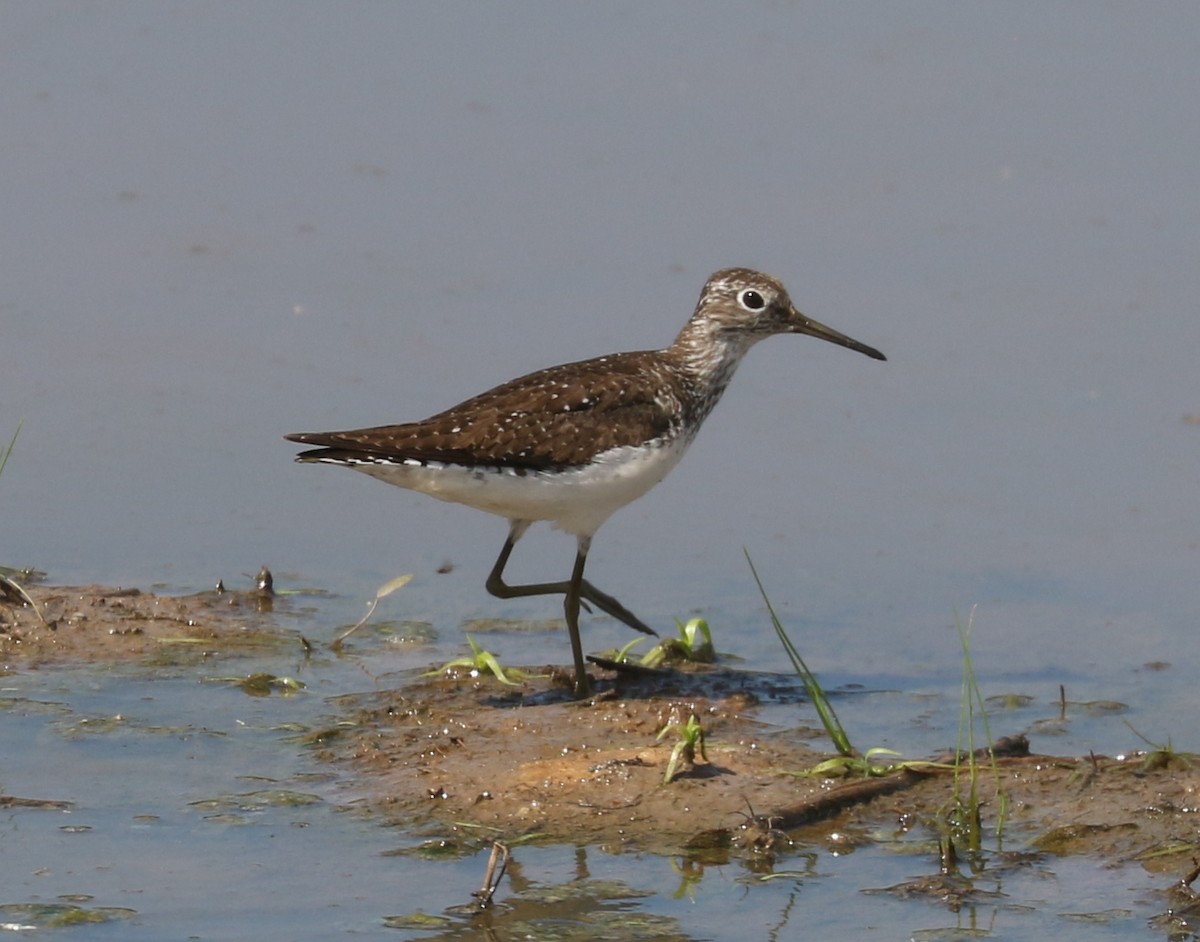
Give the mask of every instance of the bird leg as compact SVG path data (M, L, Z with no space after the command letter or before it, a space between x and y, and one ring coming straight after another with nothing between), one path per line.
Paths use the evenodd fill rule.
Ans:
M576 698L583 699L589 695L589 684L583 654L578 622L580 606L580 592L583 581L583 573L591 537L580 536L578 540L577 554L567 592L564 597L564 610L571 642L575 671L574 693Z
M515 544L529 527L530 521L513 521L509 535L485 584L488 592L494 596L506 599L551 594L566 594L570 587L570 582L509 585L503 581L502 574ZM601 591L586 580L581 579L579 586L579 596L584 605L588 602L630 627L642 633L657 637L657 632L648 626L613 597Z
M581 680L586 686L581 643L578 627L578 615L580 607L588 602L632 628L646 634L657 636L656 632L645 624L613 597L601 591L582 577L591 536L579 536L576 560L570 581L548 583L510 585L504 582L502 576L514 546L530 525L530 521L513 521L506 541L485 583L487 591L494 596L506 599L541 595L562 594L576 667L576 688L578 694Z

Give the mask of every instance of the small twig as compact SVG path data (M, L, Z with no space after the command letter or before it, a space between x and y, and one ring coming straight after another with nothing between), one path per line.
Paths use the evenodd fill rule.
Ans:
M20 584L4 575L0 575L0 594L15 604L29 605L43 624L50 626L37 604L29 594Z
M492 904L494 894L505 873L509 857L508 846L498 841L494 841L486 870L482 887L470 894L478 900L478 908L482 910L489 908Z
M378 589L375 597L369 604L368 610L361 620L334 639L330 644L330 648L336 651L340 650L345 639L369 620L378 605L379 601L405 585L413 578L413 574L405 574L394 579Z
M18 807L68 811L74 806L74 802L70 801L43 799L30 799L7 795L0 795L0 808L13 808Z

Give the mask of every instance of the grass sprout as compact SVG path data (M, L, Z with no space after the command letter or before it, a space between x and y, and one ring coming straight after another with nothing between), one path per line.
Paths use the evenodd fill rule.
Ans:
M974 606L965 623L955 611L955 625L959 635L963 658L960 714L954 765L954 795L946 815L952 833L957 835L971 855L976 856L981 852L983 833L979 781L982 771L976 747L976 726L981 727L985 739L998 802L997 820L995 830L998 843L1002 840L1003 830L1007 815L1007 796L1003 789L999 767L992 749L994 740L991 734L985 702L975 674L970 652L970 639L975 613Z
M1154 771L1171 768L1186 770L1192 769L1194 765L1195 755L1177 752L1173 747L1169 737L1165 744L1156 743L1143 734L1126 719L1125 723L1134 734L1152 748L1146 754L1140 770L1144 772Z
M617 664L625 664L629 659L632 649L647 639L643 636L639 636L631 640L616 652L613 659Z
M712 663L715 659L715 650L709 625L703 618L692 618L686 624L676 618L679 637L664 639L642 657L641 664L646 667L655 668L667 661L685 661L703 663ZM632 645L627 645L619 654L624 652ZM635 639L634 643L642 639Z
M427 672L424 676L438 676L452 670L463 669L479 674L490 673L503 684L511 686L520 686L521 680L528 676L523 672L513 668L505 669L494 654L479 647L470 634L466 634L466 638L472 650L472 655L449 661L441 667L433 671Z
M679 764L682 760L690 765L694 764L697 750L704 762L708 761L705 749L705 734L696 714L692 713L686 723L669 723L659 734L657 738L659 741L673 734L679 736L672 751L664 777L664 784L669 784L675 776Z

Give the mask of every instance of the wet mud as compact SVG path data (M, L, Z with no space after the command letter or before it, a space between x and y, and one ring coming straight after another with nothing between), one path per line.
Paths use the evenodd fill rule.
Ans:
M68 587L21 583L7 578L0 591L0 665L32 668L41 665L152 659L192 653L218 652L229 654L279 643L286 637L295 642L295 633L282 633L273 617L274 597L266 587L246 592L230 592L222 588L187 596L159 595L138 589L95 585Z
M340 696L329 701L330 723L300 736L316 761L333 764L347 775L348 804L420 834L468 834L479 839L565 841L656 852L714 855L766 853L792 838L833 847L898 836L920 827L938 839L962 840L945 824L963 786L942 755L940 764L914 765L879 778L835 778L810 772L830 755L806 732L769 726L755 717L762 703L802 701L802 691L793 678L718 668L625 676L597 667L593 673L595 697L571 701L568 682L553 670L533 670L517 688L465 670L416 679L399 689ZM1137 862L1148 870L1184 880L1200 851L1200 778L1195 757L1162 752L1126 757L1061 757L1024 754L983 761L976 785L983 815L992 826L1002 805L1006 810L1006 843L1040 855L1087 855L1111 862ZM110 587L23 587L29 598L0 597L0 663L22 671L67 662L159 659L182 650L228 654L305 642L275 621L270 592L208 592L179 598ZM693 716L703 731L703 746L687 756L679 733Z

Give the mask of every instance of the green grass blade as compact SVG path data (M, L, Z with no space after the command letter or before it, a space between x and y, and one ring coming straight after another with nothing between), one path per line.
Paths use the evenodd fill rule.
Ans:
M987 745L991 770L995 784L998 804L996 830L997 841L1002 842L1008 807L1008 796L1003 787L999 766L993 751L994 740L991 734L986 702L974 671L970 650L970 640L975 612L974 606L964 623L955 609L955 624L963 654L959 731L959 746L955 772L956 792L959 784L961 760L964 750L967 755L969 791L968 807L970 820L977 823L979 816L978 791L978 763L975 757L975 721L978 716ZM965 751L962 746L964 735L966 739ZM978 841L980 835L974 833L973 838Z
M823 725L839 753L844 756L853 756L857 754L829 699L821 687L816 677L807 666L785 631L769 599L748 551L743 549L753 576L767 609L774 628L805 689L813 704Z
M9 457L15 444L23 423L19 422L16 430L7 446L0 448L0 473L2 473Z

